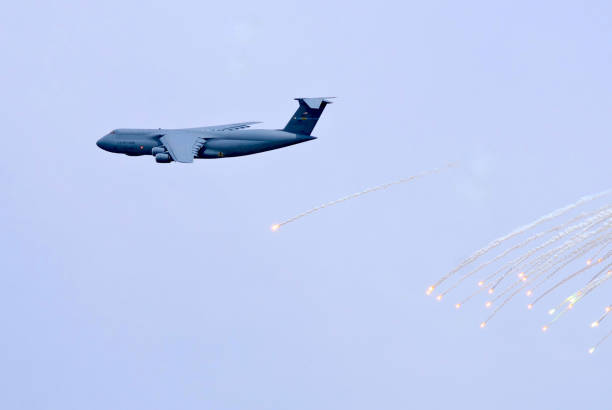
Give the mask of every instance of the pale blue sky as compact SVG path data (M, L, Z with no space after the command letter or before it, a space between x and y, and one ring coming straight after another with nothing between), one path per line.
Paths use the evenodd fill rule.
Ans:
M240 409L573 408L606 409L612 344L591 357L584 353L596 337L576 317L544 337L537 331L544 313L509 310L483 332L478 327L482 311L455 312L449 303L437 305L423 295L426 287L471 252L496 237L551 210L610 186L612 71L612 6L609 1L399 2L171 2L22 2L4 4L0 19L0 119L3 127L0 208L2 272L0 276L0 407L8 409ZM186 127L259 119L271 128L283 126L296 107L293 96L338 96L315 129L316 141L250 157L166 165L155 164L151 157L129 158L98 150L94 141L115 127ZM461 168L330 208L272 234L269 225L320 203L371 186L445 164L451 160L461 161Z

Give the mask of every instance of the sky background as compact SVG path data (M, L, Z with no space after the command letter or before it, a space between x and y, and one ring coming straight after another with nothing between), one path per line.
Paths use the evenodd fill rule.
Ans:
M552 210L611 186L612 4L608 1L268 2L145 1L65 2L21 2L3 4L0 16L0 119L3 131L0 171L0 407L8 409L267 409L608 408L610 342L591 357L585 352L606 329L590 330L587 325L609 301L603 291L544 336L539 330L548 304L528 314L521 302L502 312L484 331L477 327L485 315L480 302L462 312L453 310L454 299L438 304L423 295L426 288L472 252L497 237ZM246 157L163 165L148 157L133 158L97 149L95 141L114 128L178 128L257 120L269 128L283 127L297 106L292 97L337 96L315 128L316 141ZM327 209L270 233L269 226L316 205L356 191L442 165L459 160L461 167Z

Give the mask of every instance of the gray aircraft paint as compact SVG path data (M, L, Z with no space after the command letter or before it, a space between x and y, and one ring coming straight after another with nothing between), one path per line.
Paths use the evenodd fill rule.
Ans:
M285 147L312 140L317 138L310 135L327 104L331 103L328 98L297 98L299 107L283 130L257 129L247 129L258 122L252 122L184 129L118 129L114 130L97 141L98 147L109 152L125 154L130 156L153 155L158 163L166 163L174 161L187 163L192 162L194 158L217 158L249 155Z

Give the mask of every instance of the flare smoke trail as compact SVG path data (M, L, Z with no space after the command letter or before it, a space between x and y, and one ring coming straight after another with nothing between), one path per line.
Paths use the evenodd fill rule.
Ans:
M454 307L459 308L480 293L496 294L484 304L486 308L492 308L492 312L479 326L484 327L521 292L534 299L526 307L531 310L539 302L546 299L558 289L575 280L584 280L583 285L575 292L547 312L551 315L557 314L550 322L542 327L542 331L546 331L562 316L574 308L576 304L602 286L612 278L612 204L607 204L595 210L585 211L564 221L556 222L554 226L536 232L512 245L504 246L514 238L530 232L538 226L570 214L573 210L605 197L612 193L612 188L597 194L582 197L577 202L558 209L491 242L471 255L425 291L428 296L460 272L465 272L453 283L440 290L435 299L439 300L479 273L485 275L477 283L477 288ZM591 328L599 328L601 323L612 310L612 305L606 305L604 314L597 320L591 323ZM590 354L611 336L611 330L589 350ZM490 254L490 259L477 265L473 265L478 259ZM580 259L589 257L582 266L575 266ZM492 254L497 248L501 248L496 254ZM490 268L492 273L485 272Z
M482 256L506 241L539 225L547 221L563 215L564 214L579 206L591 201L598 199L611 193L612 189L609 189L598 194L586 196L581 198L576 202L554 211L528 224L516 229L510 233L491 242L486 246L477 251L433 285L432 284L431 290L452 276L464 267L470 264Z
M457 166L457 163L451 163L444 167L422 172L416 175L394 181L366 189L332 201L323 204L315 207L279 223L272 225L270 229L273 231L277 231L281 227L304 217L318 211L361 196L377 191L383 190L396 185L407 183L412 181L429 175L438 173L445 169Z

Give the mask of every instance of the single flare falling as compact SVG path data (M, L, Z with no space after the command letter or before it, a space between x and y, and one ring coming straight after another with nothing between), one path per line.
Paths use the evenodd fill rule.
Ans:
M457 166L457 163L450 163L444 167L422 172L413 176L408 177L366 189L332 201L323 204L315 207L279 223L275 224L270 227L271 231L276 232L283 226L316 212L321 210L359 197L370 193L386 189L396 185L407 183L426 176L439 173L443 170Z
M528 310L535 311L539 301L548 297L564 285L582 280L582 286L556 306L547 311L551 317L549 322L540 328L542 332L548 332L556 321L573 310L581 300L594 294L612 277L612 203L572 216L564 217L575 209L605 197L612 193L612 188L597 194L582 197L576 202L556 210L493 241L470 256L428 288L425 293L429 295L435 294L435 298L439 301L451 291L471 283L476 289L454 307L458 309L477 295L490 295L484 307L493 309L487 318L479 324L483 329L497 314L519 294L524 294L531 299L527 306ZM608 324L606 317L612 314L612 305L607 305L599 318L587 324L596 331ZM612 329L587 351L591 354L598 350L601 344L612 335ZM550 221L554 226L534 232L535 228ZM513 245L504 246L515 238ZM485 258L483 262L473 265L477 261ZM554 222L562 217L566 221ZM529 237L521 239L523 233Z

